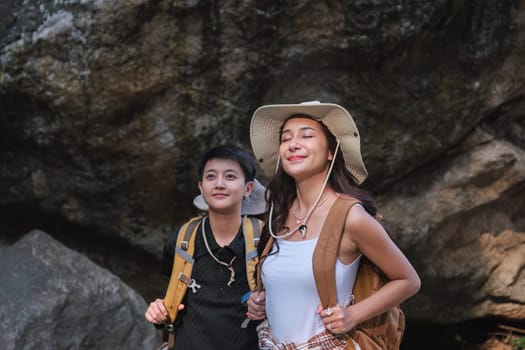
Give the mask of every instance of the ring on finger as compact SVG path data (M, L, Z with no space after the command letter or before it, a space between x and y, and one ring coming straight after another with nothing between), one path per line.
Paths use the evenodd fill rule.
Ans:
M326 314L327 316L331 316L333 313L333 311L331 307L329 306L326 310Z

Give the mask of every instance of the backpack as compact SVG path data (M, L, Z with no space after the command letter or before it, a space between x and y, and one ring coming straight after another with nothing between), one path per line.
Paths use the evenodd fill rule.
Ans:
M169 333L168 348L172 349L174 345L175 322L178 312L178 307L189 288L195 293L198 286L195 280L191 278L193 263L193 256L195 248L195 239L198 228L204 217L198 216L191 219L182 226L179 231L176 243L173 266L168 286L164 300L164 304L168 313L169 322L166 327ZM251 291L256 289L255 271L258 259L257 252L257 246L262 225L262 221L254 217L245 216L242 221L245 245L246 270L248 283Z
M317 290L324 309L337 304L335 278L335 266L339 247L347 215L352 206L359 203L349 199L337 198L329 212L322 229L313 255L313 269ZM405 321L404 314L398 305L381 314L363 322L346 334L356 341L362 350L399 350L405 327ZM363 256L361 259L352 293L355 303L371 295L383 286L387 280L384 275L375 265ZM261 256L266 256L273 245L274 240L271 236ZM347 341L346 349L355 350L353 342ZM260 273L261 267L258 271L257 280L260 286Z

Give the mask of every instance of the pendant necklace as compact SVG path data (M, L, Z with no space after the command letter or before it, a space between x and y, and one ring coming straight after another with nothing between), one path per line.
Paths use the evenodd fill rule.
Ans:
M306 215L302 217L298 217L295 212L296 211L291 211L292 215L294 216L296 220L296 224L298 224L302 222L305 219ZM319 208L320 207L327 201L328 197L318 203L315 207L315 208Z
M230 272L230 278L227 284L228 288L234 281L235 283L235 272L232 265L235 260L236 260L237 256L234 256L229 263L227 263L218 259L212 252L210 248L206 237L205 228L206 217L205 216L202 220L201 226L201 230L205 245L208 252L213 259L219 264L226 267Z
M336 146L334 153L334 155L329 168L325 179L321 187L320 192L312 206L302 220L296 217L298 226L287 232L280 235L276 235L273 231L272 224L273 212L274 206L273 201L270 205L268 220L269 224L268 225L269 232L272 237L276 239L285 239L291 236L298 230L301 234L302 239L304 239L306 235L307 231L307 222L311 215L318 205L323 194L327 184L334 165L336 156L337 156L340 142L338 140Z

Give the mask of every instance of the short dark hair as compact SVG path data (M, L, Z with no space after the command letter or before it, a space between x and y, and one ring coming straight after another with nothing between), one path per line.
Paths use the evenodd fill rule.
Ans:
M235 161L239 164L243 172L246 182L254 181L256 174L256 162L253 156L238 146L231 144L217 146L208 150L201 158L198 169L199 178L202 179L204 169L208 161L212 159L226 159Z

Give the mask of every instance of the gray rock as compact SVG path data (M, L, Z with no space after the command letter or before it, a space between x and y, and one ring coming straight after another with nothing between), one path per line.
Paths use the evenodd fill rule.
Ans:
M0 343L3 349L9 350L32 349L46 350L67 349L154 349L159 343L159 335L152 325L145 320L143 315L147 305L140 296L107 270L96 265L83 256L67 248L54 240L43 231L33 231L11 246L0 246L0 301Z

